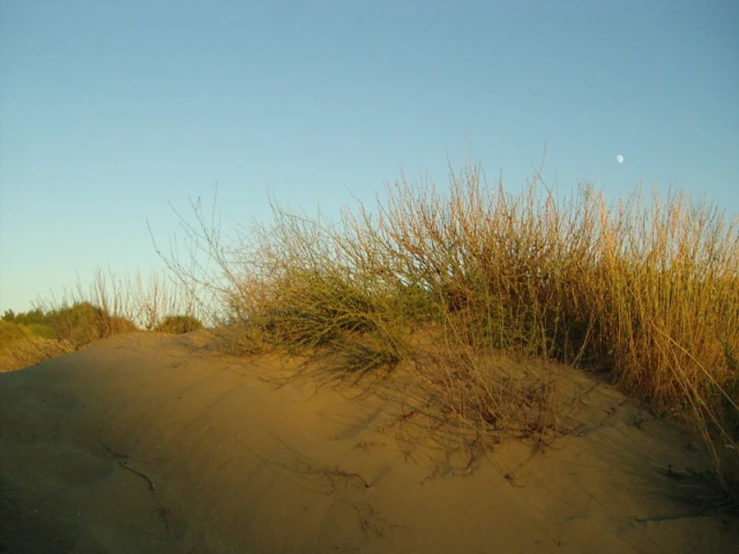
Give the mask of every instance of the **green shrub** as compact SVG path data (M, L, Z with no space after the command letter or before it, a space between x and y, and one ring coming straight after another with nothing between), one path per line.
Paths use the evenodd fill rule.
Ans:
M0 326L4 327L7 334L10 324L19 328L27 336L31 335L37 337L51 339L56 338L56 333L51 320L51 314L47 314L40 307L26 312L22 312L17 314L11 310L6 310L0 322ZM0 338L0 341L4 339Z
M65 306L49 313L51 324L55 331L57 340L70 342L76 349L81 347L97 340L120 333L133 331L137 329L136 325L128 319L117 316L112 316L106 311L88 302L79 302L69 306Z
M3 315L2 320L8 322L24 325L41 324L46 323L48 319L48 315L40 308L36 308L36 309L16 314L13 310L6 310Z
M56 334L55 330L53 326L45 323L34 323L26 325L26 327L33 336L46 339L52 339L56 338Z
M157 325L154 330L160 332L174 334L182 334L198 330L203 328L203 325L201 321L194 317L189 315L176 315L174 316L168 316Z
M29 331L25 326L14 323L4 320L0 320L0 351L4 350L12 343L29 337L31 333Z
M0 348L0 371L6 371L24 368L44 360L57 357L73 351L72 345L64 341L53 340L34 337L30 337L12 342L4 348Z

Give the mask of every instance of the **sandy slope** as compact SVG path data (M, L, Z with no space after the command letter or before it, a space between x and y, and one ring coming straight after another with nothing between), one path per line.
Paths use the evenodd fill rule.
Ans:
M711 494L680 473L664 469L700 468L700 461L684 447L684 437L661 422L637 418L637 409L607 387L599 386L581 403L584 420L592 422L589 431L563 438L535 457L522 444L508 443L474 464L475 471L463 477L464 456L451 456L397 439L403 428L384 426L396 407L371 395L352 397L352 391L295 382L279 388L256 378L254 373L278 371L279 361L265 359L249 364L199 348L203 335L176 337L141 333L116 337L75 353L23 370L0 375L0 552L45 553L336 553L454 553L532 552L663 553L729 552L739 537L736 521L709 511L691 516L706 502L697 498Z

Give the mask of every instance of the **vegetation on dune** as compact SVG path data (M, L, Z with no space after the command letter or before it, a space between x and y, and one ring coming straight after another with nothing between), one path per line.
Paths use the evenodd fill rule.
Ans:
M136 325L130 320L124 317L110 314L105 310L87 301L80 301L70 305L63 304L61 307L47 311L40 308L16 315L11 311L7 311L3 317L4 325L10 325L22 331L23 338L32 338L55 339L61 342L67 342L74 348L79 348L99 339L123 332L133 331L137 329Z
M198 330L203 328L202 322L193 316L183 315L177 315L173 316L167 316L153 329L158 332L176 334L182 334Z
M53 331L53 338L73 349L91 340L134 328L178 333L199 329L206 318L221 346L234 353L252 355L277 349L302 355L308 368L318 365L337 379L391 378L414 413L423 412L429 421L470 431L475 449L509 436L528 438L541 445L558 432L567 431L562 412L566 399L550 370L502 364L499 352L556 362L608 375L625 391L651 405L656 413L688 420L702 436L722 484L728 488L739 471L739 218L728 218L713 205L693 202L679 192L647 196L639 187L617 202L608 203L602 192L583 184L571 198L560 198L537 177L520 193L509 194L501 182L490 187L480 166L472 166L450 176L450 186L443 191L430 182L412 183L403 178L387 188L386 197L371 209L361 203L334 222L287 212L274 205L272 223L237 229L234 242L224 242L217 218L207 218L199 201L192 204L195 222L180 216L191 260L163 256L176 280L172 290L160 279L120 282L100 272L89 294L77 294L75 303L6 317L0 338Z
M92 342L118 334L142 329L150 331L154 330L173 333L181 333L202 328L202 321L194 316L193 299L186 291L169 285L160 276L153 274L147 283L138 275L133 279L119 280L99 269L92 285L87 291L78 285L76 293L68 294L62 302L48 302L26 312L16 314L11 309L5 312L0 323L0 371L25 367L34 363L82 348ZM179 311L182 315L170 315Z
M16 314L13 310L5 310L2 321L17 327L21 329L26 337L33 336L48 339L55 338L56 334L46 313L40 307L29 311ZM0 340L1 344L6 342L4 335Z
M0 321L0 345L5 345L18 340L24 339L29 337L30 333L28 329L25 326L4 320Z
M104 310L88 302L78 302L47 311L39 308L23 313L17 314L11 311L6 311L0 324L0 370L16 369L78 349L92 342L118 333L132 331L138 329L133 322L123 317L111 315Z
M55 331L57 340L69 342L75 349L86 345L97 340L111 336L118 333L136 330L135 324L131 321L122 317L112 315L102 308L85 301L76 303L70 306L63 306L48 313L51 324Z
M527 375L523 381L487 362L490 351L503 350L608 373L626 392L650 403L656 412L690 420L703 436L720 476L737 467L739 428L739 223L707 203L696 204L679 192L647 196L637 187L625 198L609 205L602 192L584 184L572 198L561 199L537 178L517 196L507 193L502 183L489 187L480 166L471 166L452 176L448 190L441 191L432 183L410 183L403 178L387 189L387 197L372 210L360 204L354 212L346 210L337 223L290 213L275 206L273 223L239 231L235 245L223 244L215 219L207 220L199 203L193 203L197 223L183 222L189 238L221 273L195 275L173 258L169 266L184 279L208 284L221 296L224 341L233 351L252 354L263 348L282 347L311 356L329 354L342 362L328 365L356 376L416 367L415 379L437 411L487 434L540 434L552 431L552 381L545 375ZM433 357L417 344L420 330L433 334Z

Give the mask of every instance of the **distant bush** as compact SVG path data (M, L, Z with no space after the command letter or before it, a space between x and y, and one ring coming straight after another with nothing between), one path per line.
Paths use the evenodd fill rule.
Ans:
M137 330L136 325L128 319L118 316L112 316L106 311L88 302L79 302L70 306L66 306L52 311L48 314L52 328L55 330L57 340L70 342L75 348L79 348L94 341L120 333Z
M58 340L67 340L76 346L82 346L103 337L102 328L104 314L102 310L88 302L84 302L68 306L64 306L49 313Z
M37 323L27 325L9 321L4 317L0 322L0 371L14 370L28 366L43 360L61 355L72 350L72 345L65 341L54 340L48 336L53 330L48 326ZM25 321L21 316L20 321Z
M48 322L48 315L40 308L36 308L36 309L16 314L13 310L6 310L3 315L2 320L6 322L29 326L35 324L44 324Z
M0 351L5 350L11 343L28 338L31 334L27 328L21 325L4 320L0 321Z
M30 366L43 360L57 357L70 352L74 350L71 344L62 341L32 337L14 341L0 349L0 371L5 371L14 370Z
M33 323L24 326L28 329L33 336L46 339L53 339L56 337L56 333L54 329L51 325L42 323Z
M203 325L201 321L194 317L189 315L178 315L174 316L168 316L153 329L158 332L177 334L182 334L198 330L203 328Z

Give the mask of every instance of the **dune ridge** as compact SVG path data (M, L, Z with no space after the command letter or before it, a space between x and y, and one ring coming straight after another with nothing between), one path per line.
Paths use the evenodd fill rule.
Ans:
M439 447L398 418L398 406L389 397L352 387L319 386L308 377L277 386L258 377L289 372L294 362L274 356L242 360L208 349L205 331L179 336L136 333L115 336L68 355L0 376L0 552L80 553L419 552L541 552L658 553L731 552L739 535L736 519L717 509L713 491L701 476L707 464L696 447L691 452L678 426L643 416L638 406L607 386L591 380L577 416L589 424L580 432L558 438L542 452L532 453L530 446L512 439L474 460Z

